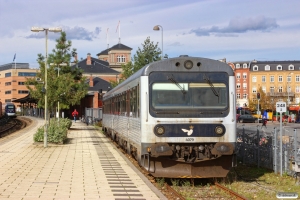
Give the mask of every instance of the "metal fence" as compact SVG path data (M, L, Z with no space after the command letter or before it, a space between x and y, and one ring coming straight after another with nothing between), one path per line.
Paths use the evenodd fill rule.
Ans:
M88 124L93 124L102 120L102 114L103 116L102 109L103 108L85 108L85 113L82 117L82 121L83 121Z
M297 135L297 129L294 129L293 135L287 135L287 130L283 128L282 135L281 139L279 129L274 129L268 137L264 132L264 131L257 128L256 132L252 133L246 133L245 129L243 128L242 132L238 133L237 138L237 157L239 161L245 164L257 165L257 167L263 167L274 170L275 173L286 173L292 176L300 176L300 170L298 166L300 167L300 144L299 139Z

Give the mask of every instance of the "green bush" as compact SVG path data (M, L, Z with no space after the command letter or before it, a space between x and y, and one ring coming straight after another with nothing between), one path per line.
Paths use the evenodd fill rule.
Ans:
M44 126L40 126L42 127L39 127L37 131L34 135L34 142L43 142L44 138Z
M52 143L56 143L63 144L64 142L67 138L68 129L70 128L72 124L71 120L67 119L60 119L59 123L55 118L52 118L48 127L47 138L47 142ZM39 127L37 131L34 135L34 141L37 142L43 142L44 140L44 126L40 127Z

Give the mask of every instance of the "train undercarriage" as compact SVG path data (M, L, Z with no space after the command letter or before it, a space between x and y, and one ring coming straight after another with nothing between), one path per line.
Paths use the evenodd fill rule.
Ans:
M142 144L142 150L141 152L134 146L130 144L118 134L107 131L108 136L112 138L119 146L138 161L140 165L151 173L155 177L180 178L202 178L225 177L233 166L236 166L236 157L234 153L234 145L231 143L214 143L192 144L181 143L173 144L166 143L146 144Z

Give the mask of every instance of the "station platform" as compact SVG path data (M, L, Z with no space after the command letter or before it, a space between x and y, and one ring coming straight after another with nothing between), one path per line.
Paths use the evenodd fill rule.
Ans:
M34 122L22 130L2 138L0 138L0 199L20 199L24 200L43 199L113 199L118 200L129 199L144 200L166 199L166 197L143 176L125 157L111 142L109 138L107 138L93 126L89 126L79 121L73 123L68 135L68 142L62 145L54 144L50 144L45 148L43 143L33 143L33 136L39 126L43 126L45 120L28 116Z

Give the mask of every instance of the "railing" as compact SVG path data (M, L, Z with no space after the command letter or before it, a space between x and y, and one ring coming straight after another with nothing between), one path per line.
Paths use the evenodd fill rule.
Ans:
M284 129L283 128L282 139L280 139L279 130L275 129L272 131L271 136L267 136L258 126L257 131L252 133L246 133L244 128L237 136L237 158L244 164L258 165L256 167L263 167L274 170L275 173L285 173L292 176L299 174L299 172L293 171L292 166L293 162L300 165L300 143L298 139L300 139L297 135L297 131L295 128L293 136L288 136L287 134L288 130ZM282 141L282 152L280 152L280 144Z
M102 119L102 108L85 108L85 115L83 115L81 119L83 120L81 121L87 124L87 125L91 125L101 121Z
M267 96L273 96L278 97L283 96L286 97L284 96L294 97L295 95L295 93L293 92L267 92L267 94L266 92Z

